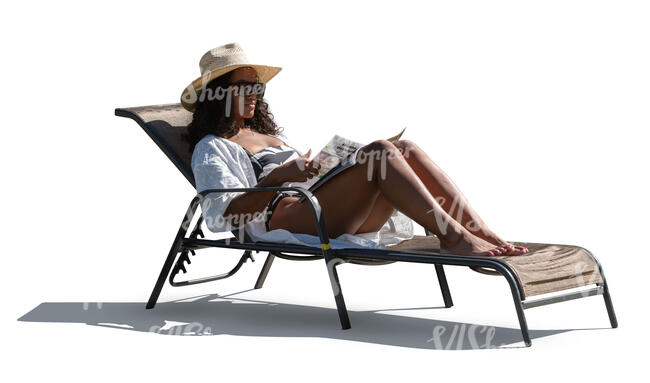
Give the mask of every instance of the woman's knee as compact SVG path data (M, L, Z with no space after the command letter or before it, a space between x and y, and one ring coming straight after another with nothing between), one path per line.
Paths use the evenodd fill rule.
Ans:
M380 161L384 160L388 158L393 158L397 156L401 156L401 152L394 144L387 140L376 140L362 147L357 155L357 162L362 163L366 163L374 161Z
M387 140L381 139L372 142L364 146L361 150L390 150L394 147L393 143Z
M398 140L393 143L395 147L396 147L405 158L408 158L411 153L417 150L420 150L416 143L410 140Z

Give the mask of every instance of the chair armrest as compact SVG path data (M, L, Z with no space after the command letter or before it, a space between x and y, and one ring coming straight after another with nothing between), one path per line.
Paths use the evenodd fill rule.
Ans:
M330 247L330 242L326 228L325 222L322 214L322 210L318 200L310 191L301 187L281 186L276 187L267 187L243 188L207 189L197 194L195 200L201 200L208 194L212 193L227 192L256 192L279 191L294 191L302 195L303 198L309 201L315 221L317 231L321 244L322 250L328 250Z

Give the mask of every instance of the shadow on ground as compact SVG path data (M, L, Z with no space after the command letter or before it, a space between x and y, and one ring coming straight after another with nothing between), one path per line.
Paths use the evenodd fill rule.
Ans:
M78 323L127 330L169 335L194 336L204 336L224 334L247 336L288 337L318 337L413 348L458 350L523 347L522 335L518 328L507 328L421 318L391 314L392 311L445 309L442 307L428 307L399 310L349 311L352 327L348 330L340 330L336 309L287 304L222 296L214 294L193 299L157 304L154 310L146 310L142 302L111 303L44 302L17 320L25 322L64 323ZM570 330L529 330L533 340Z

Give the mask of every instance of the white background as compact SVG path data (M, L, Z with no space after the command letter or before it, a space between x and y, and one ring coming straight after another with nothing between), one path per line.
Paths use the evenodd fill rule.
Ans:
M15 2L4 4L1 14L3 135L2 144L3 322L2 371L13 380L111 381L140 378L296 381L477 379L543 381L553 378L608 381L641 371L648 335L645 307L648 266L647 140L650 75L648 7L643 1L566 1L415 2L276 4L269 2L144 3L115 1L99 5L88 2ZM113 108L178 102L181 90L198 75L198 59L209 49L236 40L255 61L285 68L267 87L267 98L278 123L302 150L319 149L335 132L362 142L387 137L406 126L405 138L416 141L453 179L491 228L507 240L581 245L594 252L604 266L621 327L611 330L601 296L526 311L534 347L520 348L515 311L504 280L449 266L447 272L455 307L444 309L432 266L399 264L377 267L346 265L339 268L353 327L341 332L324 264L276 261L263 290L250 291L264 259L262 254L231 280L184 288L164 287L158 308L146 312L143 307L194 190L134 121L115 117ZM508 344L498 349L436 350L431 338L433 327L494 326ZM234 263L238 253L209 249L193 263L192 276L222 270ZM168 336L146 331L164 324L186 323L201 322L205 336ZM200 303L163 303L201 295ZM17 320L36 308L29 322Z

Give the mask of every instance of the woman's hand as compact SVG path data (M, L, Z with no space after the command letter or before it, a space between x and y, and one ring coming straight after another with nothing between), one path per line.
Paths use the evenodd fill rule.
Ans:
M286 162L285 164L278 166L271 171L265 178L271 178L276 183L281 184L285 182L303 182L318 175L320 166L318 162L309 159L311 152L311 148L305 155L304 155L294 160Z

